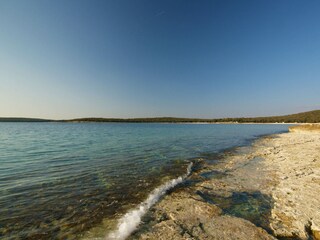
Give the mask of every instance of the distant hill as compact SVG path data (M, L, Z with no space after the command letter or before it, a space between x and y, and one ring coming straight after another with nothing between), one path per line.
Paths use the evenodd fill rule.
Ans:
M231 118L209 119L185 118L164 117L150 118L132 118L128 119L114 118L84 118L65 120L54 120L31 118L0 118L0 122L107 122L142 123L199 123L203 122L208 123L320 123L320 109L312 111L294 114L281 116L260 117L242 118Z
M312 111L294 114L281 116L262 117L244 118L231 118L209 119L185 118L164 117L152 118L133 118L129 119L111 118L82 118L78 119L66 120L68 122L131 122L142 123L146 122L163 123L193 123L197 122L222 123L234 122L243 123L315 123L320 122L320 109Z
M221 120L225 121L229 121L243 123L251 122L260 123L283 123L281 122L288 123L319 123L320 121L320 110L313 110L315 111L311 111L294 114L287 115L281 116L260 117L248 118L230 118L220 119ZM215 119L218 121L220 120L219 119Z
M35 118L11 118L7 117L3 118L0 117L0 122L49 122L54 120L41 119Z
M154 118L130 118L126 119L118 118L82 118L78 119L66 120L68 122L72 121L73 122L118 122L147 123L153 123L151 122L158 123L177 123L196 122L204 122L211 121L211 119L207 119L187 118L183 118L165 117L158 117Z

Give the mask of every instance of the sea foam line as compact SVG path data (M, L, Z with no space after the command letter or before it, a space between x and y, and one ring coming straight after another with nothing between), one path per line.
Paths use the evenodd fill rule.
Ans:
M168 190L183 182L185 178L190 176L193 163L191 162L188 166L186 174L175 179L169 181L153 190L145 201L141 203L138 207L130 211L123 216L119 221L117 229L109 234L106 238L108 240L123 240L127 238L137 228L140 223L142 218L150 208L153 205L158 201L160 197L164 195Z

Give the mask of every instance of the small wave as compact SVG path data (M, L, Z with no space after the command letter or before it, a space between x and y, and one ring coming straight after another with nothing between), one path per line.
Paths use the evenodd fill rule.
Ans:
M141 203L138 207L132 210L127 213L119 220L118 227L115 231L110 233L106 238L108 240L123 240L127 238L137 228L141 221L141 219L152 205L154 205L159 199L162 196L170 189L183 182L185 178L191 174L192 168L193 163L191 162L187 168L187 174L186 174L175 179L169 181L155 189L152 192L145 201Z

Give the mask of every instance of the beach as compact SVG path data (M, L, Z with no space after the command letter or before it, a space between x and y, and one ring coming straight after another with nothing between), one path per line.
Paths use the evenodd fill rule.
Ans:
M219 163L222 167L223 161L215 161L221 151L238 146L248 146L260 136L287 132L289 126L272 124L259 125L223 124L143 124L125 123L121 124L103 123L75 123L57 124L45 123L0 123L1 140L0 203L2 211L0 215L0 238L8 240L15 239L103 239L110 235L120 240L129 235L139 226L145 226L139 221L148 222L149 209L165 196L168 192L186 188L182 186L186 184L194 185L198 173L206 168L205 163ZM121 227L117 225L121 219L125 221Z
M318 130L309 125L296 127L274 124L191 124L91 124L81 123L61 124L41 123L41 131L36 123L2 123L1 128L4 136L12 136L7 138L3 137L2 158L4 171L0 173L2 196L0 203L3 207L0 219L0 239L7 239L88 239L220 239L313 239L319 239L319 171L320 135ZM33 130L26 134L24 128ZM50 138L40 138L49 134Z
M262 137L249 146L230 149L214 157L212 162L198 160L193 167L193 174L183 183L171 191L152 207L137 231L128 238L131 239L273 239L277 238L304 239L320 239L320 200L319 196L320 184L320 132L304 127L290 128L290 132Z

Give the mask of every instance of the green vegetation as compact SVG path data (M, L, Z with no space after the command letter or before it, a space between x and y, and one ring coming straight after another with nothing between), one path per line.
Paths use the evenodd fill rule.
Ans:
M105 122L144 123L207 123L320 123L320 110L306 112L282 116L261 117L249 118L232 118L210 119L184 118L163 117L151 118L132 118L128 119L114 118L85 118L66 120L48 120L44 119L24 118L0 118L0 122Z

